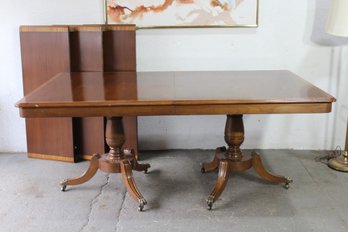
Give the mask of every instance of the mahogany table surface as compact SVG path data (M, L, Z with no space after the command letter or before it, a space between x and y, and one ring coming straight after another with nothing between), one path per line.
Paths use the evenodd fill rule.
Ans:
M325 113L331 111L331 103L335 101L335 98L289 71L281 70L271 71L196 71L174 72L77 72L59 73L44 84L26 96L17 103L22 117L78 117L101 116L135 116L158 115L186 115L209 114L262 114L285 113Z

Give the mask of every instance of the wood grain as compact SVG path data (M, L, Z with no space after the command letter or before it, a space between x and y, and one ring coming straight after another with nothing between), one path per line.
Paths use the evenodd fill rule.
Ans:
M21 27L20 37L22 58L23 79L24 95L27 95L53 77L57 73L70 71L69 42L68 27L36 27L32 28L26 27ZM26 119L27 149L29 155L34 156L33 154L44 154L50 159L54 159L57 157L62 157L61 160L74 160L74 152L72 128L72 118L36 118L34 119ZM39 31L38 33L32 31Z
M101 72L106 70L111 71L130 70L135 71L136 67L135 62L135 25L71 25L41 26L24 26L20 26L23 67L23 73L24 93L25 95L32 91L60 72L67 72L96 71ZM67 156L74 160L89 158L94 152L105 153L104 132L104 117L75 118L72 119L27 119L27 126L28 148L29 154L40 154L40 157L45 157L50 154L55 159L61 156ZM126 134L127 138L126 146L134 148L137 156L137 125L135 116L124 120L127 124ZM60 133L65 133L73 131L66 139L70 139L70 143L64 142L65 143L45 145L49 138L60 138L61 136L55 133L57 127ZM70 150L66 155L66 150L62 153L62 147ZM79 82L79 79L75 79L71 82ZM67 160L63 157L56 160ZM53 90L57 93L62 91ZM109 59L106 63L104 59ZM83 90L80 94L84 94ZM58 139L57 142L62 141ZM38 129L35 128L39 125Z
M136 50L135 31L124 31L116 30L114 31L106 31L103 33L104 53L104 71L136 71Z
M104 30L103 37L103 48L104 72L127 71L136 72L136 44L135 25L103 25ZM138 137L137 116L131 117L123 117L123 122L125 126L125 132L126 140L122 148L133 149L137 160L138 158ZM131 96L137 97L137 93L136 88L129 88L127 93ZM130 76L131 80L135 77ZM118 92L118 89L113 90Z
M104 64L103 57L103 40L102 25L96 25L94 26L69 26L70 44L71 70L73 72L97 71L102 72ZM74 141L76 150L75 153L78 159L84 159L85 156L90 156L95 153L99 153L101 154L105 153L104 128L104 117L76 117L73 119L74 137ZM81 78L75 78L70 81L78 85L83 84ZM86 92L81 90L80 94L83 96ZM72 97L78 100L74 94Z
M269 71L247 72L239 72L228 72L194 72L178 73L174 72L162 73L163 77L178 76L180 80L158 82L160 73L149 74L130 72L106 72L61 73L36 91L28 95L17 104L21 109L21 114L26 117L53 116L59 117L75 115L80 116L123 116L176 115L215 114L266 114L289 113L325 113L331 111L331 103L335 101L333 97L311 84L291 73L286 71ZM199 76L204 76L205 85L196 85L194 89L185 87L191 85L197 81ZM251 84L249 88L247 83L253 82L252 77L263 85ZM67 91L57 93L52 90L58 88L64 89ZM217 86L209 92L206 91L206 86ZM290 90L285 91L283 87L285 82ZM245 94L245 88L249 90L249 95ZM230 89L230 91L220 91L223 89ZM208 73L211 78L207 78ZM279 77L282 81L277 80Z

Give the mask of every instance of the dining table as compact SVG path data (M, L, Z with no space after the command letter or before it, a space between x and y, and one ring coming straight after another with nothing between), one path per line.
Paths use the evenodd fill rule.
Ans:
M134 154L133 148L125 149L121 148L125 141L123 117L132 116L226 115L224 138L226 145L216 148L214 156L210 162L202 163L200 167L202 173L218 170L217 180L207 199L207 209L212 209L213 204L221 195L228 181L231 172L244 171L253 167L260 177L275 184L283 184L287 189L292 181L291 178L273 174L266 169L262 162L262 156L258 153L243 154L241 147L244 140L244 132L243 115L264 114L292 114L327 113L331 112L334 97L290 71L284 70L257 70L253 71L180 71L146 72L127 71L117 72L64 72L56 74L45 83L24 97L15 105L19 108L20 116L25 118L74 117L106 117L105 141L110 150L105 154L94 154L86 171L81 176L64 180L61 185L64 192L68 185L78 185L86 182L92 178L99 169L108 173L120 173L127 190L137 203L141 212L147 203L137 186L132 171L144 171L146 174L151 165L139 163ZM302 136L290 133L287 136Z

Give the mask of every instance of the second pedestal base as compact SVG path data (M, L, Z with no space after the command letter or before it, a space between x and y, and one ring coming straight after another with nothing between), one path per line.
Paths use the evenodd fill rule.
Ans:
M216 149L216 153L213 161L209 163L205 163L201 164L201 169L202 173L216 170L218 168L219 171L217 180L213 190L207 199L208 209L211 210L213 204L219 197L222 193L228 181L229 177L232 172L243 171L254 168L257 173L264 179L273 183L284 183L284 186L287 190L292 180L283 176L274 175L266 170L262 163L260 155L256 152L252 152L251 157L247 159L243 159L239 161L233 160L225 157L221 158L221 153L227 152L225 147L220 147Z
M244 158L240 147L244 140L244 134L243 115L227 115L225 130L225 140L228 145L228 148L222 147L217 148L215 156L212 162L201 164L202 173L219 169L218 177L214 188L207 200L208 208L210 210L213 204L222 193L228 181L231 172L244 171L253 167L262 178L273 183L284 183L285 188L289 188L289 184L293 181L289 178L285 178L284 176L279 176L272 174L266 170L262 163L260 155L253 151L250 158Z

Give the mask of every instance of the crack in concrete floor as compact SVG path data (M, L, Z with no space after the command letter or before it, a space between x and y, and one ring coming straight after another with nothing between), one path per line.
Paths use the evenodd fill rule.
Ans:
M120 221L120 217L122 212L126 197L127 191L125 191L123 196L122 199L121 205L117 213L117 222L115 228L115 230L113 231L117 232L118 230L119 223Z
M97 203L99 201L99 197L103 194L104 188L109 184L110 174L107 174L106 177L106 181L102 186L101 184L100 191L95 196L90 203L89 211L87 219L87 222L82 226L81 231L85 231L91 219L91 217L94 207Z
M197 164L210 158L213 151L187 150L183 151L173 151L143 152L144 158L159 169L146 178L137 175L142 193L150 197L148 210L143 213L137 212L132 198L126 196L126 191L118 177L115 184L110 174L110 180L106 180L106 173L95 177L99 180L89 186L81 186L81 191L73 191L69 194L61 194L57 189L57 181L63 175L73 175L65 163L28 159L23 155L1 155L0 160L0 170L2 170L2 182L0 204L1 231L47 231L48 226L50 231L141 231L203 231L207 230L220 231L258 231L262 229L270 231L316 231L320 232L333 231L346 232L348 223L346 219L347 205L345 196L348 192L347 175L333 170L314 162L315 155L323 155L323 152L276 150L263 150L265 162L277 172L286 173L293 177L295 182L286 193L271 185L259 181L249 175L238 175L233 178L236 184L225 191L219 206L211 213L205 209L204 200L217 179L207 175L203 177L197 168ZM86 164L73 164L78 170L73 171L79 173L86 169ZM271 214L264 209L273 210L277 214ZM30 186L38 186L35 190ZM182 167L180 172L176 169Z

